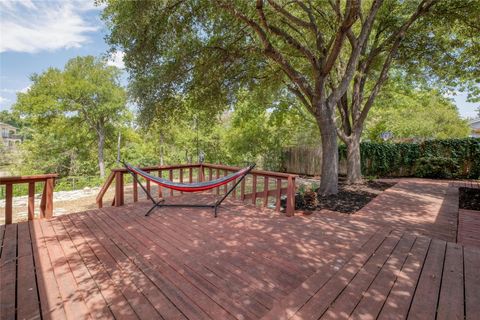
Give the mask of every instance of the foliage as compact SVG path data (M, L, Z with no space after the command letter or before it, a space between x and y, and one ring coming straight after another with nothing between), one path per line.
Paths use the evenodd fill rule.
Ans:
M366 125L364 136L372 141L381 141L380 133L388 131L392 133L395 140L400 140L404 138L427 139L438 139L463 138L468 137L470 130L467 121L461 119L456 108L451 101L443 97L442 94L435 90L423 89L415 89L402 78L398 77L388 83L382 92L378 97L373 107Z
M458 171L458 165L453 159L445 157L422 157L417 160L415 166L415 176L425 178L453 178Z
M425 76L429 81L442 78L450 84L469 82L473 77L463 75L477 64L475 32L475 20L480 10L477 0L419 1L382 0L364 1L322 1L314 3L301 1L210 1L136 1L98 0L106 5L104 17L111 31L108 38L113 50L119 49L125 52L125 63L132 77L131 92L139 106L143 123L151 123L154 118L176 118L188 109L187 101L194 101L196 106L213 116L237 105L237 100L242 91L260 91L280 97L295 97L314 118L328 143L324 143L321 193L335 193L337 188L336 150L337 146L336 133L347 144L356 146L371 106L388 76L392 64ZM424 59L421 52L430 50L438 59ZM450 42L457 51L453 54L443 46ZM456 57L461 61L451 74L442 70L452 70ZM335 112L342 120L334 123Z
M116 136L122 125L128 118L128 111L126 107L126 94L124 90L119 84L119 70L114 67L107 66L105 60L97 59L91 56L73 58L68 62L63 70L50 68L41 74L34 74L31 78L33 83L27 92L18 94L17 102L12 109L21 116L30 131L28 141L23 144L26 172L56 172L62 175L94 174L100 172L103 176L105 151L108 163L113 160Z
M383 176L408 176L429 174L427 169L430 167L432 172L434 166L439 167L443 159L449 159L457 165L454 167L449 164L446 168L445 175L449 175L457 178L471 178L476 179L480 178L480 139L476 138L466 138L464 139L427 140L419 143L382 143L364 142L360 145L362 164L362 170L366 175ZM339 150L341 160L346 158L346 150L345 146L341 146ZM424 168L416 171L417 164L421 164Z
M21 128L23 126L23 122L21 118L16 114L8 110L2 110L4 111L0 111L0 122L4 123L9 124L17 128Z

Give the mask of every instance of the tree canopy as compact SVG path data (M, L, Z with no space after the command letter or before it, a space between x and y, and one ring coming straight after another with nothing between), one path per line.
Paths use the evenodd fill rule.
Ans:
M63 174L88 173L96 172L91 168L98 168L101 177L105 175L104 151L107 140L114 140L118 131L116 127L124 121L128 114L128 110L126 106L126 92L120 85L118 79L120 71L116 68L106 65L106 61L89 56L74 58L68 61L63 70L50 68L41 74L35 74L31 76L32 85L27 92L18 94L17 103L13 106L13 110L21 115L32 130L30 139L23 147L28 150L26 159L37 163L36 168L45 171L54 171ZM96 154L97 166L88 161L92 152ZM38 159L44 159L39 164ZM82 163L82 168L77 167Z
M453 87L475 81L477 38L474 33L476 17L480 11L478 0L429 0L407 1L396 0L294 1L198 1L192 0L159 2L155 1L136 2L104 0L108 4L103 14L111 31L108 39L114 48L125 51L125 63L131 75L131 92L140 107L143 122L156 117L174 117L186 110L185 101L194 101L195 106L211 114L220 113L236 104L240 91L268 92L280 97L295 97L311 115L319 127L324 157L320 192L325 194L337 192L337 135L348 145L349 179L354 182L360 177L359 143L366 119L380 90L388 78L392 65L404 69L404 73L422 75L425 80L411 79L417 83L441 81ZM445 50L450 44L453 51ZM468 73L472 67L475 72Z

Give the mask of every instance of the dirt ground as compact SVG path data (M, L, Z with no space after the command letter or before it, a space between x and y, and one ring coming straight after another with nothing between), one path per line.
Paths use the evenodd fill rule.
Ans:
M480 189L460 187L459 190L459 208L461 209L472 210L480 210Z
M374 198L380 194L385 190L395 185L396 181L366 181L362 184L351 185L347 185L345 179L341 178L339 181L339 192L337 195L333 195L322 197L316 195L317 188L313 194L313 195L318 197L316 201L309 199L307 194L302 200L302 196L297 195L296 200L296 208L310 211L326 209L343 213L352 214L359 210L367 204Z

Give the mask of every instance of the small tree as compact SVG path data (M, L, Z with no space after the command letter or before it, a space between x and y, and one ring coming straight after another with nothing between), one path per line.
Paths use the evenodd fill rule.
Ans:
M120 70L115 67L107 66L105 61L91 56L73 58L68 61L63 71L52 67L40 75L35 74L31 78L32 84L27 93L18 93L18 100L13 108L26 118L31 124L33 129L37 129L37 134L42 134L42 129L51 126L61 126L63 134L68 137L77 137L71 141L79 142L88 147L89 141L93 136L97 147L97 159L100 177L105 177L105 159L104 150L107 137L115 137L115 128L125 116L128 111L126 107L126 93L119 83ZM83 146L72 145L71 148L78 148ZM83 132L82 137L78 137L79 132ZM93 132L91 136L88 131ZM59 143L53 140L52 143ZM37 139L42 139L40 135Z

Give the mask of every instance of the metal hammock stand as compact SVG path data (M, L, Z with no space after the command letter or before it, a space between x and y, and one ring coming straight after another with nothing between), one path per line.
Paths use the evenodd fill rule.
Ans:
M121 161L121 162L127 170L141 187L153 204L152 208L149 209L145 216L149 216L154 209L158 207L201 207L214 208L214 217L217 218L217 209L220 205L255 166L254 164L240 170L224 177L209 181L192 183L179 183L158 177L152 175L144 171L125 162ZM143 178L159 185L163 187L178 191L187 192L197 192L209 190L226 184L237 179L236 183L230 188L224 196L213 204L165 204L163 199L156 201L150 193L137 177L142 176Z

